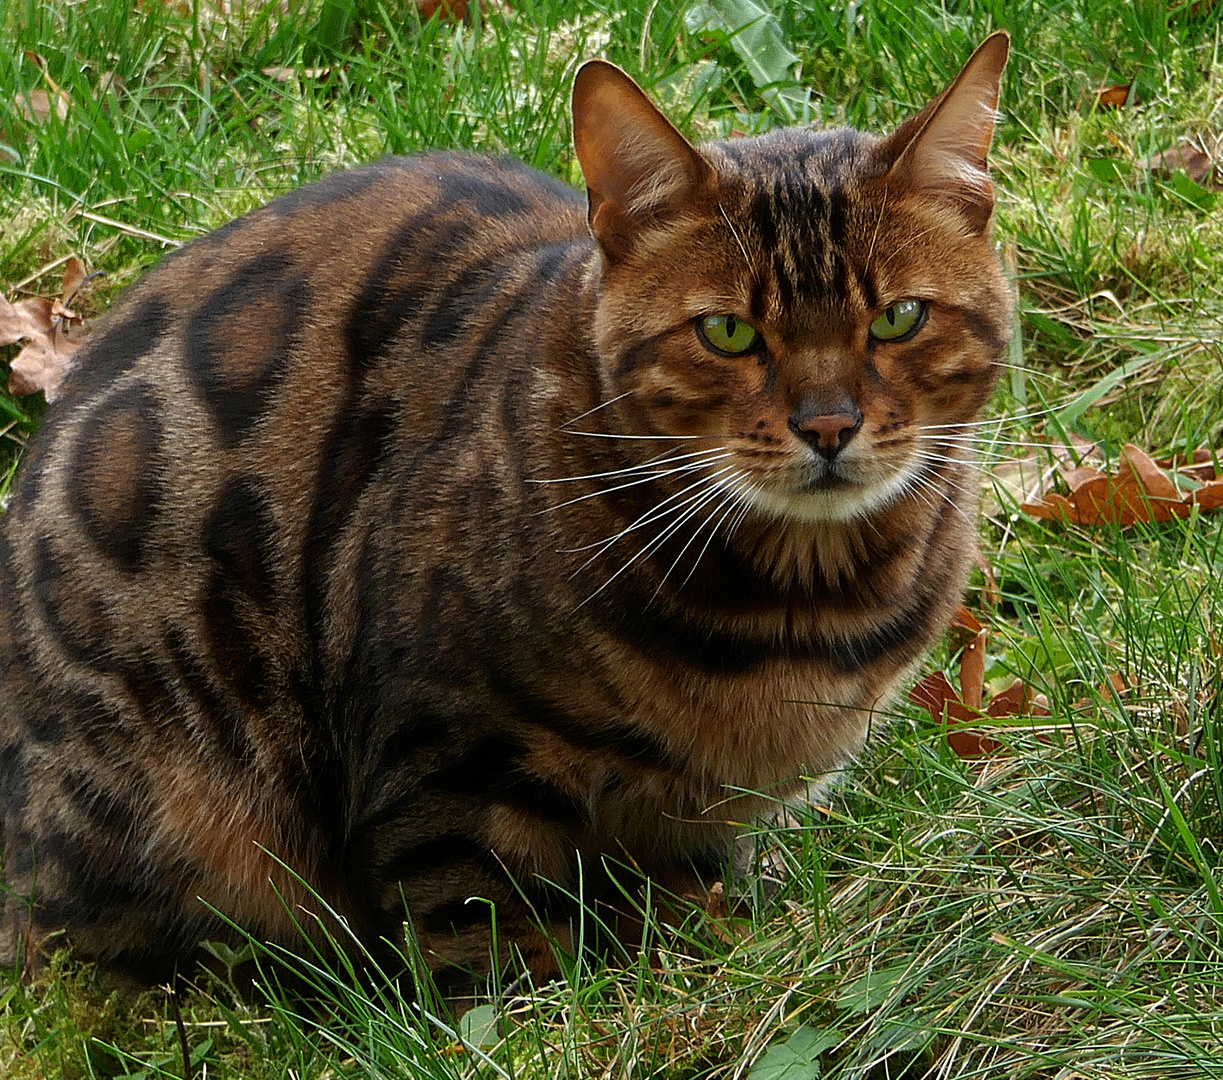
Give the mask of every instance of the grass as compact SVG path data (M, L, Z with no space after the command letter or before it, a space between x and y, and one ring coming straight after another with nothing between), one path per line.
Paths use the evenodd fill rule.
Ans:
M1028 519L1001 488L982 524L982 547L997 580L997 597L978 580L969 601L991 626L986 681L995 690L1019 676L1050 698L1051 716L1002 731L1003 751L980 763L957 759L939 726L911 705L898 705L892 730L819 809L757 837L772 893L750 883L732 918L700 913L619 964L575 969L565 983L488 1003L456 1026L439 1009L361 994L317 970L327 1008L309 1017L285 994L244 1003L211 981L180 1003L194 1076L307 1080L359 1077L971 1078L1206 1078L1223 1076L1223 515L1202 515L1164 525L1084 529ZM577 59L603 53L637 74L684 129L702 138L767 127L791 115L882 130L935 94L989 29L1006 25L1015 39L995 154L1000 238L1017 277L1022 345L993 407L990 450L1017 457L1036 436L1070 433L1098 441L1114 458L1127 440L1167 453L1223 443L1223 205L1209 188L1151 172L1149 158L1188 136L1217 156L1223 149L1222 8L1216 3L982 0L773 5L779 47L771 73L749 65L729 17L742 3L616 5L610 0L530 0L462 24L419 23L412 10L366 0L231 5L13 0L1 18L10 48L0 51L0 285L52 294L68 254L106 272L81 303L92 317L167 249L336 166L433 145L506 151L575 182L565 99ZM0 979L0 1072L9 1077L182 1077L183 1061L174 1004L159 991L130 1002L108 995L64 956L33 986ZM38 399L1 399L0 467L6 479L40 411ZM36 91L68 96L67 118L24 119L12 104ZM1122 109L1095 108L1096 89L1128 82L1132 95ZM950 641L926 665L956 667Z

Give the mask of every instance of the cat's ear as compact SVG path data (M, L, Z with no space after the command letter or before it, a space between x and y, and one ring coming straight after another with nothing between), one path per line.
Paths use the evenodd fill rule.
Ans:
M574 146L588 187L589 217L592 232L607 253L613 256L626 249L636 231L646 222L669 213L694 197L709 180L713 170L625 72L604 60L590 60L578 70L573 93Z
M987 227L993 208L993 191L986 160L992 141L998 105L1001 78L1009 52L1009 34L1001 29L990 36L976 49L952 84L920 113L901 125L881 146L881 151L893 159L889 175L909 189L946 197L962 209L971 227L978 233Z

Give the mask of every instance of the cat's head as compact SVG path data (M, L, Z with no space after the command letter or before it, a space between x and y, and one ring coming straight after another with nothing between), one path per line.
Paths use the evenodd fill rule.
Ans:
M939 464L964 456L966 433L990 394L1011 334L1013 301L992 240L993 193L987 163L1009 38L1001 31L983 42L948 89L889 136L798 128L696 148L687 142L628 76L608 62L592 61L580 68L574 90L575 144L588 186L590 228L602 253L596 331L608 397L619 397L615 412L637 434L689 440L657 443L659 452L718 452L720 474L760 511L802 521L841 521L868 513L907 495L917 498Z

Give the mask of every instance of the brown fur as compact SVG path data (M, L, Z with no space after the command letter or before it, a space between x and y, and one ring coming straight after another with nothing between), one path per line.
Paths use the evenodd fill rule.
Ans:
M943 96L888 138L797 130L693 149L620 71L598 61L582 68L575 90L575 135L589 202L516 163L449 154L376 163L291 194L173 255L123 302L93 339L28 454L0 543L0 793L9 899L3 925L13 948L63 930L81 953L136 977L162 978L202 940L234 937L209 904L262 938L300 948L295 922L321 907L286 865L332 906L381 964L401 945L405 901L428 962L448 988L489 965L489 913L540 975L555 970L541 926L565 938L580 881L592 901L620 902L603 860L630 863L673 889L720 870L737 827L852 759L890 694L948 620L971 562L977 477L967 432L989 395L1010 334L1010 295L989 237L993 198L984 164L1007 40L996 34ZM721 355L696 329L720 313L751 323L765 344L746 355ZM870 326L903 300L925 301L925 323L904 341L876 340Z

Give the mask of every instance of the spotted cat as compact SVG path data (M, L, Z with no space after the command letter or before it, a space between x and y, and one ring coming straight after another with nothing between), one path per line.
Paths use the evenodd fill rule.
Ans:
M456 993L509 954L546 978L584 899L610 913L629 906L612 880L624 865L681 894L722 873L737 828L852 760L899 683L948 621L973 558L977 478L969 429L989 397L1011 336L1011 296L990 235L994 203L987 161L1008 37L986 39L948 90L888 136L797 128L693 148L616 66L592 60L577 73L572 110L585 196L514 161L447 152L380 161L304 187L172 254L122 301L90 342L26 454L0 540L0 787L7 950L31 962L61 940L125 978L164 980L209 940L235 940L229 921L288 949L333 932L382 965L396 964L407 917L439 986ZM490 956L492 907L503 954Z

